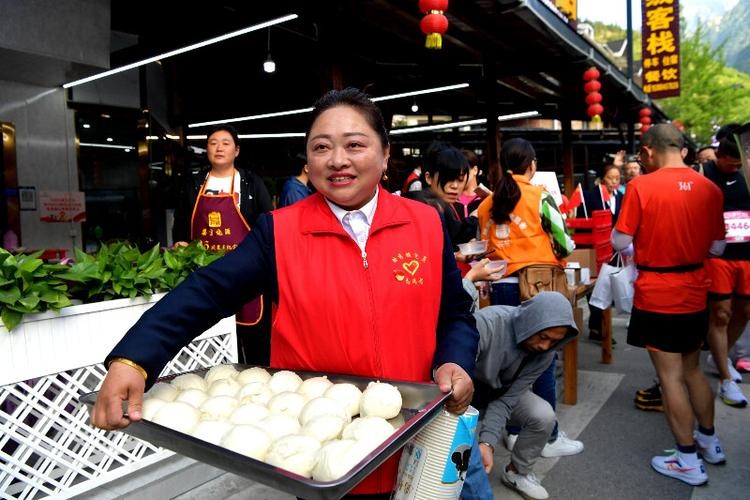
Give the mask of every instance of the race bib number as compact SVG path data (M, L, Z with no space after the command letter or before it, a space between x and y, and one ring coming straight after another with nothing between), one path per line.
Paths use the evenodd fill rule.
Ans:
M726 237L726 243L740 243L750 241L750 211L731 211L729 212L724 212L724 217Z

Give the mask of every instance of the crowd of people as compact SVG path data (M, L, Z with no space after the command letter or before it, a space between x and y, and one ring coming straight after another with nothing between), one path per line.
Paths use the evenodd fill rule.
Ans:
M285 183L277 210L271 210L270 197L257 176L234 165L240 150L236 130L220 125L208 136L208 167L188 180L175 218L174 241L202 240L208 247L224 245L227 255L192 275L144 314L106 358L108 373L90 417L94 426L116 430L140 419L144 391L153 385L165 364L186 344L221 318L237 313L239 328L239 361L281 368L436 383L443 392L453 391L446 409L460 415L473 403L482 413L462 495L466 500L492 498L488 477L501 441L511 452L509 463L501 465L501 481L527 498L550 497L532 471L537 458L572 455L583 451L583 443L566 437L555 419L555 362L557 351L579 333L564 275L565 259L575 247L558 204L544 188L531 184L538 164L533 144L522 138L505 141L500 153L501 176L491 191L484 191L482 165L475 153L441 141L430 145L394 194L383 187L391 153L386 125L378 108L359 90L331 90L315 104L306 138L306 152L296 158L296 173ZM656 391L677 445L674 455L653 457L651 464L656 471L695 485L708 481L703 461L714 464L726 461L714 427L713 393L698 363L700 350L706 337L721 378L719 394L723 402L739 408L747 404L725 360L750 316L750 242L725 242L724 219L729 214L750 211L750 196L739 169L739 153L729 127L720 138L716 158L703 161L701 173L685 166L682 134L670 125L656 125L642 136L639 156L618 155L600 171L599 184L585 194L588 210L611 210L613 223L612 246L635 260L639 270L627 343L647 349L658 376ZM353 490L355 498L389 498L394 486L398 459L393 457ZM465 255L458 246L473 240L486 240L487 251ZM590 335L596 339L602 310L591 309ZM478 284L490 283L487 300L480 301ZM546 290L533 288L538 276L548 276ZM504 260L505 272L489 265Z

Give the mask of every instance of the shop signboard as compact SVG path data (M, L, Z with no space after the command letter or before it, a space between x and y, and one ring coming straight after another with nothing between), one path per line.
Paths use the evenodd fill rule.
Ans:
M680 83L679 6L679 0L642 0L642 38L643 90L654 99L679 96L681 87Z
M38 197L40 216L40 220L44 222L81 222L86 220L85 201L85 193L79 192L40 191Z

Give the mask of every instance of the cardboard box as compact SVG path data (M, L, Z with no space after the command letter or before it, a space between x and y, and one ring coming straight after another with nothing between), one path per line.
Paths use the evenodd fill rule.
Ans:
M574 250L571 255L566 258L566 262L575 262L579 263L581 268L589 268L592 279L598 275L598 268L595 249L591 248L583 248Z

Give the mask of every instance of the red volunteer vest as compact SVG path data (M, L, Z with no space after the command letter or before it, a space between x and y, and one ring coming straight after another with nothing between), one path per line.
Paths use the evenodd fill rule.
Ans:
M316 194L273 213L279 296L278 306L272 328L271 367L357 375L371 378L426 382L431 380L432 361L436 346L436 332L442 286L443 233L437 212L430 206L397 197L380 188L376 210L363 256L357 244L345 231L321 195ZM354 489L354 493L389 493L394 487L398 462L397 456L389 460Z
M195 203L191 220L191 240L200 239L204 246L210 251L226 250L230 251L237 247L251 229L239 210L234 191L234 174L231 183L231 192L214 195L208 195L204 194L206 182L201 186ZM262 298L258 297L245 305L236 314L236 323L244 325L254 325L261 319L263 312Z

